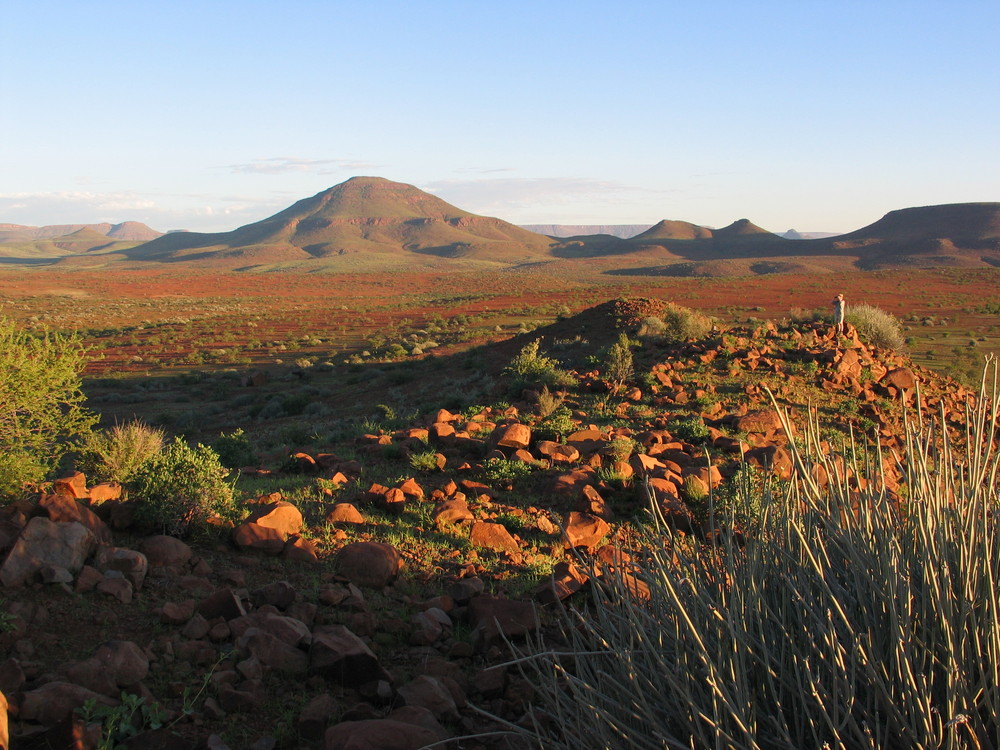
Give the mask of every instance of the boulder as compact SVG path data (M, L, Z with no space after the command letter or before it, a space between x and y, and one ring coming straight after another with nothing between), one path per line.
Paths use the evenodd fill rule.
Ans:
M584 512L573 511L567 514L563 521L563 529L565 545L568 549L572 549L582 547L592 551L598 544L610 531L610 525L600 517Z
M436 505L432 513L432 517L436 526L440 529L446 526L471 524L475 519L463 495L443 500Z
M309 672L345 686L353 687L385 677L375 655L361 639L345 626L338 625L318 626L313 632L313 636L308 655Z
M366 720L341 722L329 728L324 736L325 750L416 750L448 738L447 733L434 731L412 723L391 719L368 719Z
M327 514L325 519L327 523L333 524L337 523L353 525L364 525L365 519L355 505L345 502L334 504L332 508Z
M527 425L520 423L512 423L497 428L495 444L499 446L520 449L526 449L530 445L531 437L531 428Z
M500 552L515 554L520 553L520 548L517 542L503 524L487 522L474 522L470 530L470 541L472 545Z
M39 515L29 521L0 569L0 583L7 587L21 586L31 581L45 566L62 567L74 573L79 571L96 546L95 536L90 529L79 522L57 523Z
M167 535L155 535L145 538L139 545L137 550L146 556L149 567L153 568L166 567L181 568L189 562L193 555L191 547L181 540Z
M253 522L244 522L233 530L232 537L234 544L242 550L256 550L276 556L284 552L287 535L279 529L260 525Z
M335 562L338 573L355 585L373 588L382 588L393 582L401 571L403 566L402 558L397 550L389 544L377 542L356 542L344 546L336 555Z
M263 503L255 508L247 520L262 527L278 531L286 538L291 535L300 533L303 525L303 517L296 506L286 501L279 500L275 502Z
M101 547L95 556L94 567L101 572L114 571L122 573L131 583L136 590L142 588L148 569L148 561L145 555L140 552L126 548L110 547Z
M489 595L483 595L470 600L468 607L468 616L474 626L473 642L477 650L483 651L507 638L515 638L522 637L538 629L539 621L535 607L531 602L494 597Z
M76 522L82 524L92 532L99 543L109 545L113 544L113 538L110 530L104 522L92 511L76 499L59 491L50 495L43 495L39 501L38 507L46 512L50 520L60 523Z
M109 706L115 705L116 701L79 685L63 681L52 681L25 693L21 702L19 718L24 721L37 723L47 726L51 726L71 716L76 708L80 708L89 700Z
M427 709L438 720L459 720L459 713L455 702L449 690L441 680L435 677L427 675L420 675L398 689L398 695L406 706L419 706Z

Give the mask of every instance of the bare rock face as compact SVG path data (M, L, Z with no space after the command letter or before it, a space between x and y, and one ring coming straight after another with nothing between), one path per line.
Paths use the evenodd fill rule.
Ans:
M520 423L514 423L497 428L496 445L504 447L509 447L519 449L527 449L530 444L531 438L531 428L527 425Z
M389 544L377 542L356 542L345 546L336 554L336 564L338 573L357 586L373 588L382 588L393 582L402 570L403 562L399 552Z
M335 503L327 515L325 520L329 523L338 523L354 525L364 525L365 519L355 505L345 502Z
M111 531L104 522L92 511L77 500L67 494L56 492L56 493L44 496L39 500L38 507L45 510L50 520L61 523L76 522L80 523L89 529L100 543L110 545L113 541Z
M459 497L457 495L439 502L435 507L432 516L436 526L440 529L450 525L459 525L470 524L474 521L474 517L464 496Z
M92 531L79 522L57 523L40 516L31 519L21 534L0 570L0 583L7 587L21 586L29 582L46 566L65 568L74 574L79 571L96 546L96 540Z

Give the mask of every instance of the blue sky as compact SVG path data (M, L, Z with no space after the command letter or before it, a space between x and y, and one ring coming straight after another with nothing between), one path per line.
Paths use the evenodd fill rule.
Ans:
M1000 2L868 0L589 2L273 1L131 2L6 0L0 6L4 36L0 82L5 111L0 120L0 222L40 224L138 220L157 228L222 231L255 221L357 174L376 175L415 185L465 209L522 223L653 223L665 217L718 227L744 217L772 231L852 231L899 207L1000 199Z

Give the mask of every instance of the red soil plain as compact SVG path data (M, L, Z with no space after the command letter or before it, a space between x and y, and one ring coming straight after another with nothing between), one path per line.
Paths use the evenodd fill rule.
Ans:
M603 263L577 260L572 270L551 265L539 270L479 272L405 272L355 274L195 272L170 270L63 271L17 268L0 268L0 314L31 325L40 324L56 330L82 332L95 357L86 374L92 376L184 368L192 352L240 348L242 365L259 365L274 360L276 345L295 341L298 356L315 353L305 336L321 337L323 355L362 349L368 336L388 334L402 326L421 327L434 317L471 316L476 323L465 344L509 337L522 321L546 322L620 296L655 296L711 314L722 323L761 319L782 320L799 311L826 310L835 294L843 292L850 303L868 302L906 321L913 359L933 367L951 349L976 341L977 354L1000 351L1000 318L986 309L1000 302L1000 269L925 269L832 273L811 275L783 274L733 278L611 277L602 274ZM438 349L438 355L458 348L454 345Z

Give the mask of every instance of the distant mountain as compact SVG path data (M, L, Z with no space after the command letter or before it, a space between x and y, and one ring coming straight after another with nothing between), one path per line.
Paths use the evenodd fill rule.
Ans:
M38 227L4 223L0 223L0 244L57 238L65 236L84 229L91 230L103 236L126 241L146 242L164 234L140 222L127 221L116 224L107 223L87 224L50 225Z
M779 233L780 236L786 239L799 240L816 239L820 239L838 236L838 233L830 232L799 232L794 229L790 229L785 232Z
M649 224L579 225L555 224L528 224L520 227L529 231L557 238L566 238L591 235L607 235L623 239L627 239L645 231L649 228Z
M504 221L467 212L413 186L376 177L356 177L301 201L268 218L225 233L171 233L127 251L126 256L135 260L177 261L194 258L236 262L283 263L360 253L390 255L419 255L513 263L528 258L544 257L553 240Z

